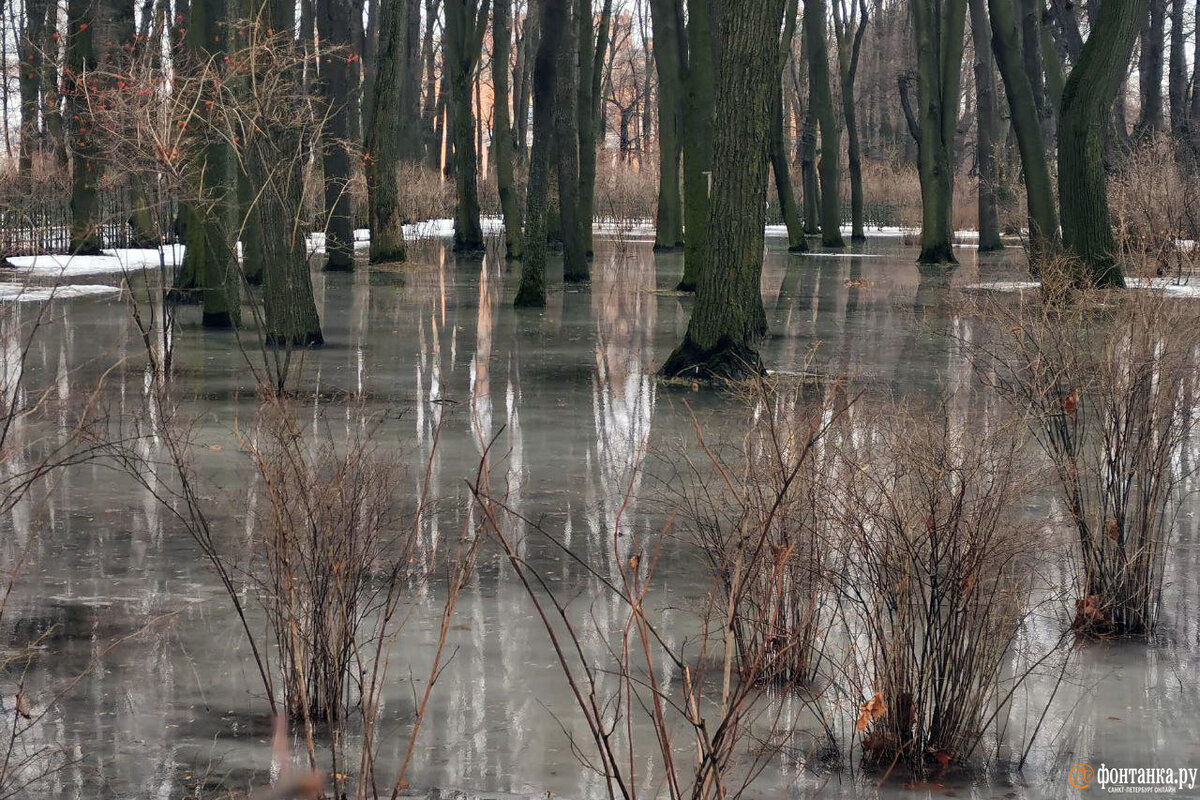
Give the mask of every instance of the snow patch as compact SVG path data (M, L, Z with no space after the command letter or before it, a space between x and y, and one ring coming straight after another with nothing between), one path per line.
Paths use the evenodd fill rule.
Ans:
M16 283L0 283L0 302L43 302L53 299L62 299L92 296L106 296L120 293L120 288L112 286L91 284L33 287Z
M173 266L183 260L183 245L170 245L159 249L128 249L106 250L103 255L49 255L17 256L6 259L9 266L35 276L60 277L122 273L134 270L157 269L160 265Z

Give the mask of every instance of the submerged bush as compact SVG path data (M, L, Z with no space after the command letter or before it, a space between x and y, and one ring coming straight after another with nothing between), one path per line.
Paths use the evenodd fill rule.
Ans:
M918 774L972 757L996 715L997 697L1012 689L1022 676L1003 678L1011 647L1030 608L1032 527L1018 516L1028 474L1019 455L1019 438L1010 427L978 431L952 427L945 415L931 419L901 410L881 418L845 450L834 493L840 532L837 581L850 650L842 663L848 674L860 676L862 702L854 725L868 762L886 767L902 766Z
M1182 501L1181 484L1193 468L1179 455L1196 422L1192 411L1200 337L1192 310L1159 292L1131 291L1122 293L1082 294L1053 302L1027 301L998 310L998 340L977 345L984 377L1025 414L1029 426L1054 468L1058 490L1079 545L1080 570L1073 628L1093 634L1140 636L1151 634L1158 620L1164 572L1173 524Z

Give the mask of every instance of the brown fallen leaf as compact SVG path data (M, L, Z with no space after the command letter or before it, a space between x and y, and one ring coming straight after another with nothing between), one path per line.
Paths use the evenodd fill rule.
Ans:
M27 720L31 719L31 712L30 712L27 700L23 692L18 692L15 699L16 711L21 717Z
M880 692L876 692L870 700L860 706L860 714L856 726L856 730L860 732L864 731L872 721L879 719L886 713L887 709Z

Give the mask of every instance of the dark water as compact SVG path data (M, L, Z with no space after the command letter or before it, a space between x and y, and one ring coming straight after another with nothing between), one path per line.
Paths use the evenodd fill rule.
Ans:
M432 463L432 491L441 501L420 527L423 548L449 549L467 521L471 502L465 485L492 437L509 502L605 573L629 553L611 545L613 526L652 531L660 524L652 484L637 465L666 459L693 440L691 414L715 423L732 414L733 400L660 386L652 375L686 330L689 300L669 294L682 268L679 255L653 255L647 241L599 241L590 291L554 286L545 311L516 313L511 307L518 274L496 259L458 261L437 242L418 245L414 262L398 270L313 276L328 347L306 356L298 374L321 393L304 410L314 420L349 419L344 392L364 395L367 408L401 412L384 430L408 464L413 495L439 425L445 426ZM12 689L21 679L41 721L18 744L23 754L56 759L61 768L27 793L36 797L173 798L266 782L272 767L266 704L229 602L193 543L160 503L128 477L94 464L60 472L50 488L23 499L2 521L6 567L26 559L4 615L6 642L40 640L27 674L6 671L4 711L12 714ZM1200 626L1196 502L1189 503L1178 526L1164 636L1152 645L1096 644L1080 649L1022 772L991 772L912 791L829 774L791 757L774 757L751 795L767 797L885 796L1083 797L1065 781L1071 764L1200 767ZM414 788L582 798L602 795L600 779L580 767L563 730L586 734L527 599L495 549L485 549L460 604L448 647L453 655L435 690L411 775ZM879 238L854 253L789 257L782 240L770 240L762 287L771 331L763 357L773 371L852 375L880 396L922 392L967 380L969 371L941 333L969 335L971 322L954 314L954 286L1012 277L1018 268L1001 255L977 261L971 248L960 251L964 264L948 281L922 278L897 239ZM254 379L234 335L200 331L194 311L185 311L176 346L177 380L196 420L197 462L220 529L232 547L248 540L259 486L235 435L255 416ZM124 300L79 299L56 302L26 361L27 386L48 388L51 400L76 401L110 368L101 401L115 418L139 405L145 384L143 349ZM398 639L385 706L380 762L399 761L436 638L444 584L439 572L410 599L412 618ZM704 565L683 547L667 545L658 568L655 591L663 612L661 627L680 640L697 628L692 611L709 587ZM523 541L524 556L575 597L601 632L623 624L621 610L581 568L534 534ZM10 373L20 361L13 335L33 312L30 304L6 307L5 362ZM1034 706L1052 690L1056 675L1031 680L1021 702ZM649 755L639 769L644 797L663 790ZM1054 640L1064 620L1047 618L1029 631L1030 639ZM45 434L32 426L13 433L15 443Z

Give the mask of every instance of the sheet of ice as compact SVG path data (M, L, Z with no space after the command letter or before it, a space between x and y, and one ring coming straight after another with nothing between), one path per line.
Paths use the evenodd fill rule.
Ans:
M3 282L0 286L0 302L42 302L52 299L65 299L78 297L114 295L120 293L120 288L115 286L92 284L70 284L55 286L29 286L24 284Z

